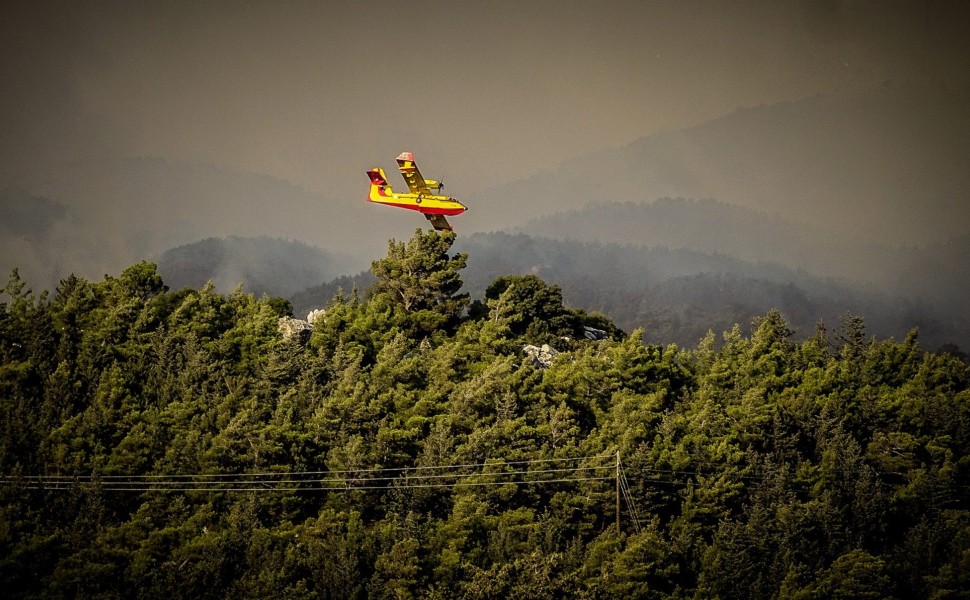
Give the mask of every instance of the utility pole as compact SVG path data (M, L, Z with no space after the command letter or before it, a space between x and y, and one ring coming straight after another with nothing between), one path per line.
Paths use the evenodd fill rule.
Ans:
M616 472L615 477L616 499L616 528L618 536L621 532L620 517L620 453L618 449L616 452Z

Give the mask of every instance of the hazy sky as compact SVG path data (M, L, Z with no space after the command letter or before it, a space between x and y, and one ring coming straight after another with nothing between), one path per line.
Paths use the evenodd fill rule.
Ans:
M873 86L887 80L962 86L970 81L966 2L842 2L835 0L776 2L421 1L333 2L31 2L5 2L0 17L0 174L10 180L37 164L105 153L159 156L172 160L202 161L276 176L327 196L362 195L363 170L378 164L390 168L399 150L414 150L427 175L446 176L454 192L476 193L490 184L516 179L569 157L624 144L657 131L694 125L737 108Z

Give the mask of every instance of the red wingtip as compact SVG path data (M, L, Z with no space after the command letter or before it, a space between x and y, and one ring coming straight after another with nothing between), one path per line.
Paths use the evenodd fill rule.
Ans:
M400 154L396 159L398 161L403 161L414 162L414 157L412 152L406 151Z

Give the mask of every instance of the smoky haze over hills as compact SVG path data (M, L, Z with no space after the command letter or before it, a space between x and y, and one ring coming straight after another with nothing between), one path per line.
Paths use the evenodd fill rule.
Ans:
M718 254L753 264L773 262L790 272L832 278L951 315L966 310L963 260L970 231L970 76L969 7L953 2L746 2L737 4L550 1L474 4L377 2L364 9L350 3L204 4L175 1L162 4L38 2L7 7L0 27L0 270L20 267L33 288L51 288L70 271L92 279L200 240L268 237L306 244L345 260L346 274L359 272L384 251L388 238L405 239L426 221L416 214L366 204L366 169L382 165L401 189L392 158L403 150L414 151L425 176L448 180L447 190L471 208L453 221L461 241L478 232L519 231L551 237ZM206 271L252 281L228 262ZM682 207L655 202L661 198L686 198Z
M590 154L562 163L553 170L476 195L468 221L478 225L502 215L502 224L511 227L554 210L577 209L596 202L652 201L660 197L710 198L779 215L824 235L835 233L890 246L928 243L970 232L970 171L965 167L970 161L970 93L921 89L910 86L887 85L859 94L815 97L799 101L743 109L694 127L655 134L622 147ZM490 207L488 215L474 214L478 204Z
M642 326L685 344L694 341L695 329L716 329L787 304L803 332L820 318L831 324L843 312L859 312L871 319L874 334L901 336L910 327L920 325L928 343L964 342L966 326L958 315L968 313L970 236L926 238L930 221L938 232L967 230L959 200L967 196L967 173L956 164L970 159L953 93L918 96L912 88L885 86L859 95L828 97L742 110L687 130L651 136L629 145L579 158L515 184L494 189L468 201L472 210L454 220L461 244L477 226L502 221L531 235L588 242L626 244L640 249L608 252L580 247L575 256L559 248L541 262L528 252L514 260L485 243L471 244L470 288L486 286L485 273L534 272L562 284L570 302L614 315L626 329ZM383 253L387 238L405 239L423 220L416 214L324 197L275 178L219 167L149 158L86 161L54 171L29 191L7 188L0 197L5 224L0 230L5 270L18 265L34 287L51 287L70 270L96 279L145 257L176 265L174 285L199 285L212 278L225 290L243 282L251 292L288 296L341 275L358 272ZM940 118L955 116L945 136L925 118L900 126L917 103ZM883 194L888 200L877 220L866 221L864 208ZM651 198L649 190L694 193L689 199ZM894 214L889 208L906 201L924 208L917 218L909 208ZM912 235L891 235L907 217L913 221ZM326 253L309 259L298 243L320 247ZM238 241L262 236L294 240L270 243ZM193 243L202 238L223 238L218 248ZM812 291L812 285L835 277L839 283ZM688 254L664 254L663 247Z
M918 247L863 241L850 235L826 234L767 213L711 200L667 199L649 203L602 203L583 209L540 218L528 223L523 229L539 236L588 242L606 241L647 247L658 246L722 254L753 262L767 262L805 271L819 277L834 277L859 285L868 285L896 295L925 300L954 311L970 312L970 265L966 259L970 254L970 236L965 235Z
M911 86L884 86L859 94L824 97L741 110L689 129L652 135L631 144L577 158L523 180L464 198L471 210L453 221L459 234L506 228L529 230L528 219L596 205L580 238L613 241L622 229L624 241L649 245L669 243L663 229L642 223L643 234L638 238L628 220L609 216L612 202L652 202L662 197L707 198L764 212L784 225L765 223L765 236L802 241L797 251L774 242L763 253L750 242L741 256L748 260L800 260L790 264L819 272L880 282L895 276L894 248L937 244L970 231L970 170L970 116L963 109L970 97L965 93L920 90ZM363 203L366 181L361 169L352 197L314 193L277 178L203 164L148 158L89 159L20 178L21 187L8 187L3 196L4 210L21 215L2 230L5 270L19 265L42 285L56 284L56 277L72 270L93 278L174 247L208 237L267 236L295 239L326 249L359 256L359 269L384 248L389 237L404 239L421 219L418 215ZM716 246L732 234L709 229L684 246L732 254L737 248ZM867 260L841 263L836 250L850 242ZM758 238L743 220L724 223L751 240ZM557 236L549 220L541 233ZM52 233L46 238L37 237L38 226ZM818 264L835 267L827 271L814 269ZM438 173L433 163L424 174Z
M210 282L223 293L229 292L241 284L245 292L256 295L289 296L304 290L309 282L330 280L352 270L352 262L344 256L336 255L299 242L266 237L250 238L231 236L227 238L210 238L166 251L157 260L158 272L170 289L193 288L198 289Z
M168 249L212 237L241 236L267 236L293 239L333 249L351 269L365 268L370 257L386 245L387 235L407 235L410 228L389 212L373 213L361 201L339 210L339 203L275 178L202 164L176 163L156 158L127 158L110 160L84 161L56 169L30 192L15 188L0 189L0 211L6 225L0 226L0 266L6 273L16 266L37 287L51 287L70 271L91 278L118 271L138 260L156 258ZM348 229L348 222L369 223L380 237L358 236ZM363 258L348 258L355 253Z
M313 219L300 212L301 221L325 229L329 221L341 221L339 244L353 245L355 237L402 237L410 231L359 207L366 168L392 165L401 150L413 150L427 176L447 179L450 191L472 205L460 224L461 233L495 229L594 200L653 200L660 197L712 198L829 226L866 220L864 230L898 238L900 221L915 241L952 234L965 220L948 204L967 200L948 191L966 189L966 90L970 82L970 6L947 1L863 3L836 0L738 3L541 0L526 3L374 2L365 9L350 3L167 3L70 3L49 1L10 4L0 23L0 188L13 187L76 208L78 216L134 205L151 212L157 199L121 194L114 187L122 177L111 163L125 157L159 157L171 165L211 165L234 173L264 175L325 200ZM238 227L233 231L199 231L200 235L283 235L314 243L296 223L292 232L246 232L235 199L215 194L205 208ZM47 193L51 180L67 182L71 164L80 167L93 194ZM550 194L546 185L521 193L543 168L577 196ZM910 190L886 195L878 184L888 180ZM169 239L170 247L192 238Z
M779 309L795 330L796 339L811 337L820 321L830 330L837 328L845 315L863 315L869 336L903 339L911 329L918 328L921 342L932 349L952 342L964 347L970 343L970 324L961 311L916 297L884 292L876 288L841 279L819 277L775 263L747 261L724 254L706 253L695 250L548 239L523 234L487 233L458 238L453 249L469 254L467 267L462 273L465 291L480 300L489 284L500 275L537 275L549 284L560 285L565 301L574 307L606 314L628 333L642 327L646 342L692 346L710 330L719 334L738 324L744 328L771 308ZM311 310L327 306L333 296L356 289L362 294L375 280L368 271L352 277L342 277L291 296L294 313L301 317Z

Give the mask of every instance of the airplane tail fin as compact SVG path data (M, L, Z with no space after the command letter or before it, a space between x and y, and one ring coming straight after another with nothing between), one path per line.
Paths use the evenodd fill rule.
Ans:
M385 174L381 168L377 168L367 171L367 173L371 181L372 185L380 185L384 186L388 185Z
M381 202L393 193L391 186L387 181L386 175L382 169L378 167L367 171L368 176L371 182L370 189L367 200Z

